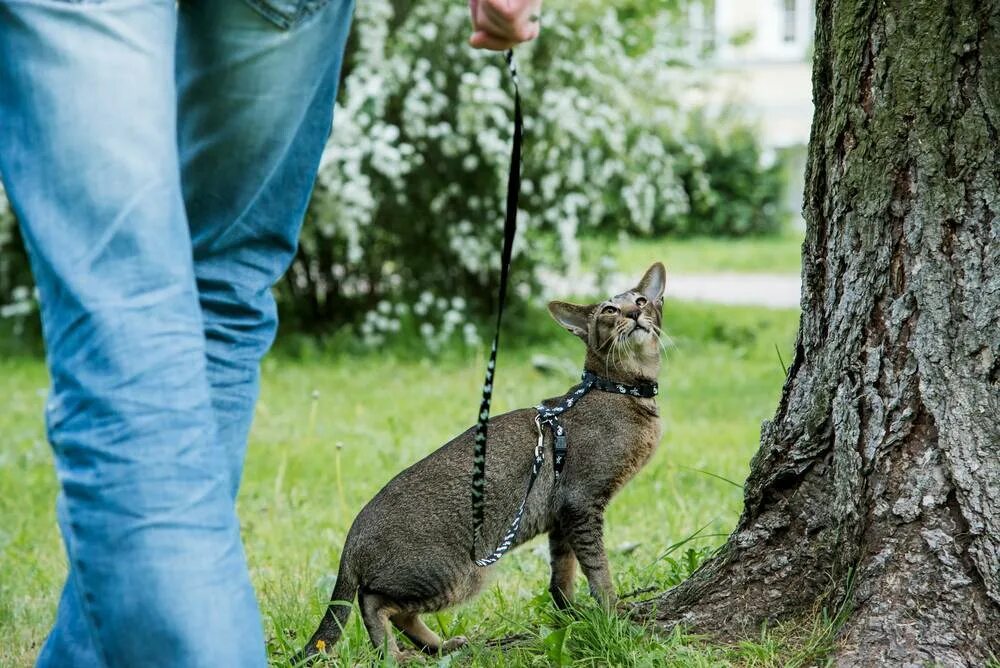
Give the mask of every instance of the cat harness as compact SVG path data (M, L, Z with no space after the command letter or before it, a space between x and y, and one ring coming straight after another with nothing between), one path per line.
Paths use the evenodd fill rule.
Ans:
M491 565L504 556L513 546L517 537L526 507L527 500L541 470L545 456L543 424L551 431L553 446L553 466L556 480L560 477L564 467L567 451L567 433L559 418L592 389L596 389L615 394L646 398L655 398L658 393L658 384L652 380L633 385L615 382L588 371L584 371L580 384L556 405L550 407L542 403L534 407L537 412L534 420L538 431L538 435L530 477L524 496L509 526L497 548L488 556L475 560L476 565L483 567Z

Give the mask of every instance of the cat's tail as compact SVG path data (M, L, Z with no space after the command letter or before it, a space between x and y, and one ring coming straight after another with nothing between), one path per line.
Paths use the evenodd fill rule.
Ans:
M292 665L311 665L311 662L301 664L306 660L320 653L325 649L330 648L339 640L351 612L353 603L359 586L354 573L347 564L347 560L342 558L336 583L324 616L319 625L307 644L292 660Z

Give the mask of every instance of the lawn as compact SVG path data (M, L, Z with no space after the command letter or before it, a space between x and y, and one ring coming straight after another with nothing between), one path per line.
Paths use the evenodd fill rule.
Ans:
M801 248L804 236L802 230L788 229L777 235L736 240L721 238L696 237L683 239L627 237L621 239L591 238L582 241L584 266L596 264L605 254L614 259L617 271L634 271L634 267L644 267L656 260L663 261L669 274L694 274L724 272L745 273L800 274L801 268Z
M357 510L399 470L471 425L477 410L483 362L481 351L423 360L372 354L359 357L330 354L294 358L279 352L265 361L263 392L253 433L239 505L247 548L275 665L284 665L282 651L298 645L313 629L332 586L342 542ZM761 421L772 415L784 376L775 347L791 358L797 316L794 312L668 303L664 320L673 342L666 355L661 403L666 435L651 464L613 501L608 514L607 542L619 592L677 583L733 527L741 507L741 483L756 445ZM467 634L473 647L439 665L546 665L570 663L624 665L717 665L728 662L747 663L749 656L781 657L782 647L757 644L742 648L713 648L688 637L655 638L619 620L585 608L576 619L553 617L546 595L547 565L544 541L536 540L501 561L487 590L471 604L429 618L428 623L446 635ZM47 378L41 360L22 358L0 362L0 394L7 399L0 423L5 442L0 454L0 635L0 666L29 666L49 627L66 565L54 521L55 480L40 418ZM531 360L537 354L566 360L570 367L582 360L582 345L552 324L552 338L530 349L511 347L502 351L495 396L496 412L531 404L571 386L576 379L565 371L539 371ZM344 663L365 663L374 660L356 613L335 651ZM526 642L500 651L485 644L488 639L527 632ZM377 407L390 396L395 412L387 415ZM693 539L671 552L666 548L698 533ZM530 317L547 318L540 310Z

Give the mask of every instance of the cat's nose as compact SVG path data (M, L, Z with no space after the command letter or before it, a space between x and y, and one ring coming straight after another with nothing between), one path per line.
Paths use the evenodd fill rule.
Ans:
M625 312L625 316L634 320L637 322L639 317L641 313L640 309L632 309Z

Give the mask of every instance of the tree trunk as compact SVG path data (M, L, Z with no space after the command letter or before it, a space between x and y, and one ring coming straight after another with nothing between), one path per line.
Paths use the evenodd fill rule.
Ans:
M1000 651L1000 191L1000 0L818 0L814 81L815 109L806 183L802 313L796 349L775 417L763 425L760 448L752 462L741 520L721 552L688 580L635 611L668 627L678 623L728 639L756 633L761 623L803 618L825 606L847 610L834 657L839 665L906 665L983 666Z

